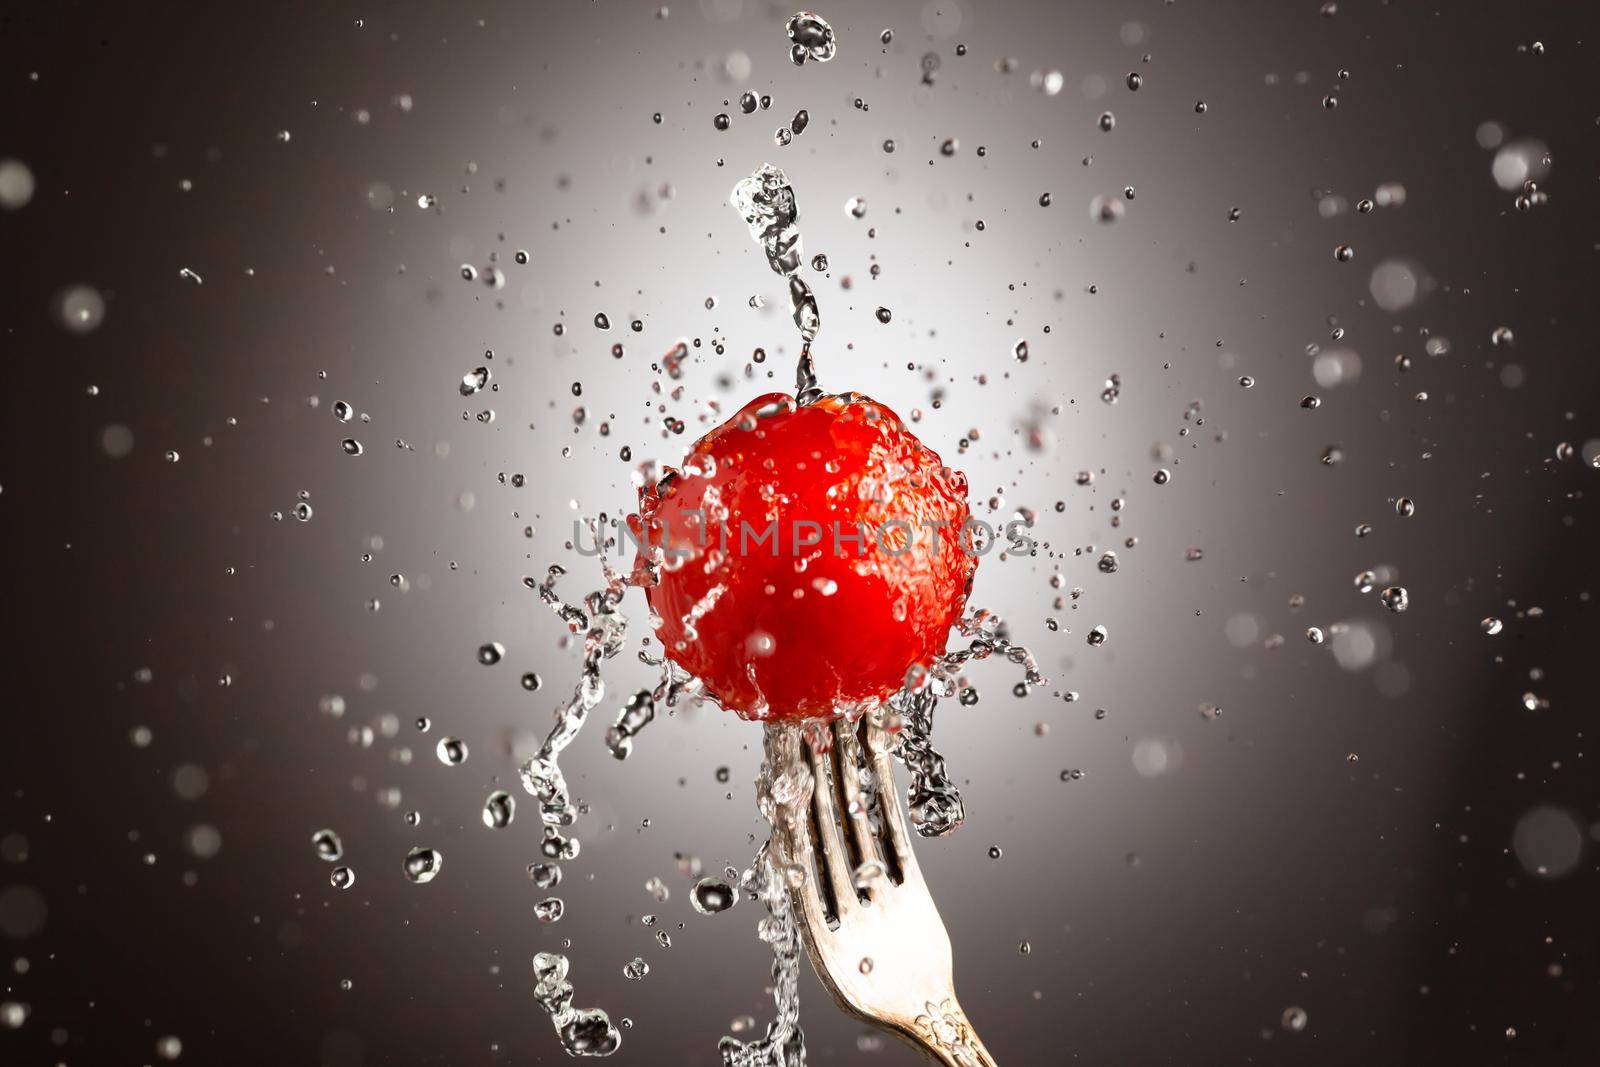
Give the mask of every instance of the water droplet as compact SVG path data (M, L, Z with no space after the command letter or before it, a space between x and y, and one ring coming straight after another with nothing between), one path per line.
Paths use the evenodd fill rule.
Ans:
M505 654L506 648L499 642L489 642L480 646L477 652L477 659L480 664L490 666L500 663Z
M336 832L330 829L322 829L314 833L311 840L315 851L320 859L330 862L336 862L343 857L342 843Z
M455 737L445 736L439 739L436 746L436 754L440 762L448 766L457 766L465 762L468 757L468 749L465 743Z
M18 160L9 158L0 160L0 208L9 211L19 210L27 205L33 197L37 185L30 167Z
M699 879L691 891L691 904L698 913L704 915L718 914L734 907L738 899L737 891L725 881L710 877Z
M560 1026L558 1032L564 1049L572 1056L609 1056L620 1047L620 1034L610 1021L606 1013L597 1009L577 1011L572 1021Z
M1384 589L1379 596L1384 607L1396 614L1406 611L1409 605L1409 598L1408 591L1402 586L1392 586Z
M349 866L340 866L333 869L330 873L330 883L335 889L344 890L350 888L355 883L355 873Z
M106 307L104 299L97 289L87 285L73 285L62 291L55 300L55 307L60 321L68 331L77 334L87 334L99 327L104 320Z
M1107 225L1114 223L1123 218L1126 210L1123 200L1116 197L1102 194L1092 197L1089 208L1090 218L1102 224Z
M404 862L404 871L408 880L415 884L425 884L432 881L437 875L442 867L442 854L432 848L416 847L408 852Z
M501 829L510 825L513 820L515 812L515 798L506 792L497 790L491 793L486 799L482 813L484 825L492 829Z
M791 43L790 54L791 61L799 67L808 61L826 62L835 57L837 46L833 29L822 17L812 12L802 11L792 16L786 24L786 32Z

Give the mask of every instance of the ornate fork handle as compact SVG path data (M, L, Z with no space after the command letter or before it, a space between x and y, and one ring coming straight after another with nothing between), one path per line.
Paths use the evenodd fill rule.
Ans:
M938 1004L928 1003L925 1012L914 1019L916 1043L937 1060L949 1067L998 1067L977 1036L958 1004L951 998Z

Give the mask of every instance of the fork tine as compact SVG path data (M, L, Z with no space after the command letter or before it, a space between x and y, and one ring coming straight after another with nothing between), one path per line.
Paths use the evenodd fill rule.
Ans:
M803 800L773 801L774 840L779 854L780 872L803 927L826 931L827 909L822 898L819 867L810 829L812 802L808 794ZM810 772L810 762L805 754L810 746L799 730L769 722L763 735L763 773L773 773L780 778L798 772L802 765ZM797 880L790 876L796 867L804 875Z
M879 784L879 793L884 825L895 864L903 881L919 878L920 874L907 825L907 821L894 775L892 748L893 740L878 721L869 719L867 727L867 743Z
M814 776L812 815L812 833L818 847L819 865L825 869L818 872L832 890L837 917L841 918L857 900L848 853L842 838L837 798L837 788L831 756L827 751L819 753L808 743L802 742L806 758Z
M863 765L863 755L859 732L860 724L841 721L834 726L835 743L839 756L838 767L841 771L841 795L846 820L849 825L857 859L861 865L878 864L886 874L891 873L877 834L871 825L870 798L862 787L858 768ZM875 765L867 760L866 765L875 777L879 777ZM883 788L880 776L879 791Z
M798 904L802 925L811 930L827 931L827 910L821 896L818 866L808 831L809 802L806 809L786 812L781 821L781 855L786 865L799 865L806 874L797 886L788 880L788 871L782 872L793 900Z

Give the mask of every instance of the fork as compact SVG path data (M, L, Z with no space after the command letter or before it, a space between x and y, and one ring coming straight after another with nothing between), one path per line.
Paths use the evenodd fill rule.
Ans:
M787 879L807 953L820 980L845 1012L892 1032L947 1067L996 1067L955 998L951 941L912 852L907 825L894 782L890 736L870 715L855 723L840 721L795 745L814 782L808 801L786 808L779 835L786 863L804 875Z

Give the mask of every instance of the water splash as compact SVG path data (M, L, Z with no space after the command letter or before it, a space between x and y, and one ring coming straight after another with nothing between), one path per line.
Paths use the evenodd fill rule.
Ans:
M601 673L603 662L616 656L624 646L628 619L616 609L628 588L624 578L601 558L605 586L585 596L582 607L560 600L554 585L566 572L560 565L550 565L545 580L536 585L540 598L565 622L572 633L583 635L583 666L571 699L556 710L556 723L537 752L520 768L524 789L538 800L540 815L546 825L541 850L549 860L568 860L577 856L579 842L556 829L573 824L579 813L558 763L560 755L577 736L592 709L603 700L605 689ZM559 954L542 953L535 957L535 1001L549 1014L565 1051L573 1056L607 1056L621 1045L621 1033L602 1009L574 1009L572 984L567 980L568 960ZM598 527L590 524L598 543ZM552 885L560 874L551 874Z
M945 652L927 671L914 670L906 686L888 700L888 709L902 718L895 753L911 775L907 798L910 820L920 837L946 836L961 826L966 815L960 791L946 770L944 758L932 745L934 712L939 698L955 695L961 670L969 663L998 655L1023 668L1024 686L1031 687L1046 684L1033 655L1026 647L1011 641L1002 618L984 609L976 609L957 622L957 631L970 641L966 647Z
M937 662L932 673L949 684L954 684L957 674L968 662L980 661L996 654L1023 668L1024 684L1030 687L1042 686L1048 681L1040 672L1035 658L1027 648L1010 640L1008 627L1000 616L986 609L972 610L958 621L956 628L963 637L970 639L967 648L948 652Z
M770 269L787 280L793 319L802 337L802 348L797 367L796 398L802 405L812 403L822 395L817 383L810 347L820 328L820 313L812 289L798 274L803 261L802 238L797 225L798 211L794 191L782 169L765 163L735 185L730 201L746 221L752 236L763 247Z
M641 663L659 668L661 675L654 689L637 691L624 705L606 734L606 744L616 759L623 760L632 754L633 740L655 717L658 708L665 708L670 716L681 702L701 695L701 681L665 657L657 658L642 650L637 654Z
M633 750L633 738L655 718L655 703L650 690L639 690L624 704L614 723L607 731L605 737L606 743L613 756L619 760L627 759Z
M567 979L569 960L564 956L553 953L539 953L534 957L533 966L536 983L534 993L535 1000L551 1017L565 1050L572 1056L607 1056L620 1049L621 1035L604 1011L597 1009L579 1009L572 1006L573 986Z
M584 608L562 601L555 591L555 582L567 572L560 565L550 565L546 579L536 586L541 599L561 617L571 632L584 634L583 666L571 700L556 710L556 723L536 754L524 763L520 772L525 790L538 799L542 820L551 826L572 825L578 813L559 765L559 755L577 736L592 709L603 699L605 690L600 668L604 660L614 657L623 647L628 619L615 609L626 591L626 581L602 560L607 586L584 597Z
M742 1042L731 1036L723 1036L718 1045L724 1067L804 1067L807 1058L804 1035L799 1023L799 964L801 953L800 935L792 914L787 888L768 852L768 846L763 846L754 866L745 872L740 884L746 894L762 902L768 913L758 924L758 936L773 949L772 969L775 1015L762 1038L749 1042Z
M727 1035L718 1043L724 1067L805 1067L806 1053L803 1031L799 1025L799 971L802 945L789 894L790 879L802 872L780 869L777 849L770 837L740 880L744 894L761 902L767 911L758 924L758 936L773 949L772 992L776 1012L763 1037L746 1043ZM777 836L783 819L802 818L812 785L809 771L800 756L800 745L805 743L800 727L787 723L768 723L763 734L764 757L756 783L758 804Z
M932 745L933 716L939 694L935 687L927 685L920 688L905 688L889 700L889 709L900 716L902 725L895 753L912 776L907 793L908 813L915 831L922 837L946 836L961 826L965 818L964 804L958 788L948 774L943 757Z

